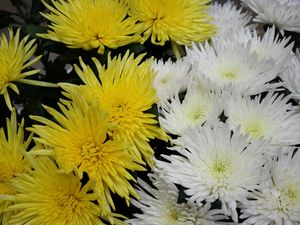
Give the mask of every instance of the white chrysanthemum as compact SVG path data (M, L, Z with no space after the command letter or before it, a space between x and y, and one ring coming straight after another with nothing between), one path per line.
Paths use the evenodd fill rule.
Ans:
M140 179L137 180L140 186L137 190L138 195L140 196L140 200L138 201L132 199L132 204L143 212L141 214L133 214L136 218L126 221L133 225L198 225L202 224L209 225L215 225L215 220L227 218L220 214L221 210L210 210L210 203L200 207L196 204L191 202L183 203L178 203L179 192L175 185L169 182L168 182L157 174L153 174L149 176L155 188L152 187L148 184Z
M254 19L255 22L266 24L274 24L282 33L284 29L285 30L297 32L300 32L300 0L241 0L258 15Z
M266 142L260 140L249 144L248 137L240 135L238 131L233 133L228 128L226 124L218 123L213 129L205 125L196 129L189 129L183 137L174 141L178 146L173 148L178 151L181 155L164 156L170 163L158 161L157 166L162 169L168 174L171 181L182 185L187 188L186 194L191 196L191 200L200 203L204 200L208 202L213 202L218 199L222 202L222 209L225 215L231 215L233 220L237 223L237 202L241 202L245 201L249 191L256 189L261 181L264 177L261 173L261 168L264 162L261 152L264 150Z
M184 58L182 58L173 63L170 59L165 62L162 60L155 60L152 66L156 74L156 75L153 81L153 85L157 92L157 97L161 100L167 99L173 96L178 94L179 92L184 91L187 87L189 79L189 71L191 66L189 62Z
M228 125L233 129L240 127L242 134L248 134L252 140L263 138L267 139L271 139L271 144L283 146L288 145L295 145L300 143L300 114L296 112L296 108L289 103L286 103L290 100L290 96L285 97L282 95L272 93L274 92L270 92L264 97L258 96L254 99L247 97L243 97L237 96L229 98L225 108L225 114L228 118Z
M161 106L159 120L162 127L166 132L177 135L182 135L186 129L200 125L206 122L213 123L213 121L218 120L218 118L221 114L223 110L222 101L220 94L215 93L211 92L202 92L197 90L193 89L189 89L183 101L181 102L178 96L172 98L170 102L168 101L164 102Z
M273 87L268 82L274 79L277 75L277 71L273 69L273 63L268 60L259 59L255 53L251 51L251 44L246 45L235 41L230 41L225 38L219 38L217 39L213 39L213 46L207 43L203 44L199 44L199 46L194 45L190 48L187 48L187 55L193 64L192 69L192 76L199 80L200 83L206 83L210 86L214 86L216 88L227 89L231 92L241 93L245 95L249 95L258 94Z
M233 2L229 1L227 1L227 2L223 4L215 3L212 4L209 9L208 14L213 18L212 23L216 26L217 30L216 36L222 36L229 35L233 32L235 32L246 27L248 27L251 20L251 17L250 13L245 12L244 13L242 8L237 8L237 7Z
M271 163L270 172L271 176L268 183L269 188L254 192L249 201L243 202L241 211L242 213L241 218L247 218L243 224L248 225L288 225L300 225L300 178L299 174L300 168L300 155L299 151L292 157L293 153L281 155L278 159L273 160Z
M288 68L282 73L281 77L284 82L284 86L292 93L292 97L300 101L300 52L298 48L296 52L296 53L290 61L289 64Z
M274 26L272 28L268 28L266 32L264 33L262 37L256 31L252 31L249 29L244 29L238 32L234 35L237 42L243 43L244 45L250 44L251 48L250 48L252 52L256 53L258 59L263 60L268 60L273 63L273 70L277 72L277 74L281 73L285 69L286 65L291 59L293 55L292 48L293 50L293 43L289 43L290 37L280 38L280 35L276 34L276 30Z

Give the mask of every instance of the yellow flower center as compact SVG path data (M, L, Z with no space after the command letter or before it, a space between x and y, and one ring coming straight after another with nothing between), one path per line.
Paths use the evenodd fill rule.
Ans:
M170 80L169 76L164 76L161 80L160 78L160 83L163 84L169 83L167 82Z
M226 177L230 169L230 166L228 162L224 160L217 160L211 165L210 169L211 175L218 180L221 180Z
M293 189L291 187L287 187L289 188L286 188L280 191L281 195L280 196L280 200L283 205L294 205L296 202L298 195L297 197L297 192Z
M222 76L227 79L231 80L235 80L237 78L237 74L236 73L231 71L227 71L227 72L222 73Z
M289 199L294 200L297 198L297 193L293 190L289 189L287 192L287 195Z
M72 193L72 191L67 189L70 187L61 186L63 187L60 187L52 198L50 197L52 203L49 204L50 207L49 212L50 212L57 218L62 221L66 222L62 224L66 224L70 223L70 221L74 220L74 214L79 214L82 210L82 206L80 197L76 196L76 193Z
M72 210L77 208L79 200L74 196L68 193L62 192L58 194L56 199L57 207L61 208L62 209L70 209Z
M180 212L181 211L176 208L171 208L168 212L166 218L166 222L169 224L177 224L178 221L181 220L182 216Z
M198 109L189 113L189 118L193 120L194 121L200 121L204 120L205 116L205 113L202 109Z
M242 74L243 75L240 68L235 66L230 63L225 63L221 65L221 66L217 71L218 76L225 81L229 82L234 81L241 79Z
M278 213L286 215L295 204L297 204L298 200L298 195L297 191L293 188L288 186L288 187L283 188L280 190L278 190L278 198L276 198L274 208L277 212Z
M100 161L102 155L101 152L101 148L93 143L87 143L83 145L81 151L81 156L83 160L84 163L89 165Z
M122 132L130 130L132 132L134 132L135 128L136 121L138 117L138 112L135 110L129 107L128 104L124 103L117 103L112 107L110 112L110 116L109 120L113 127L112 126L113 132L123 131Z
M120 104L116 104L113 108L113 115L111 115L115 118L124 118L124 114L126 113L126 104L118 103Z
M252 123L254 124L248 124L250 125L246 126L245 131L251 138L256 139L257 139L263 136L264 135L264 131L263 127L260 124L256 123Z

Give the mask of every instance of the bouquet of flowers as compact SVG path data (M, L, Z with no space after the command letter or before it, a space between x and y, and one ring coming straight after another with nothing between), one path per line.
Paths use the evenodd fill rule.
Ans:
M230 1L187 0L32 0L29 4L22 0L10 0L17 12L1 10L0 63L0 225L7 225L203 225L229 224L258 225L300 225L300 154L298 150L300 142L300 0L252 0Z

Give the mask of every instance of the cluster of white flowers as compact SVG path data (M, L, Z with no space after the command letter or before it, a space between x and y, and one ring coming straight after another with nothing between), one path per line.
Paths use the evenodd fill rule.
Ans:
M265 24L273 24L283 33L284 30L298 32L300 32L300 0L242 0L248 7L256 13L254 21Z
M300 50L294 48L294 44L285 31L300 32L300 0L242 0L242 4L238 8L231 0L222 5L216 3L211 5L209 12L217 29L216 35L208 42L195 44L186 47L186 56L174 62L170 61L156 60L153 67L157 74L153 85L157 90L159 118L162 128L170 135L171 145L168 149L161 149L164 153L156 161L155 173L150 176L151 186L139 178L137 190L141 200L131 202L141 211L135 214L136 218L128 221L133 225L191 225L232 224L255 225L300 225L300 152L299 148L300 140ZM263 28L257 22L270 25Z
M139 179L138 182L141 187L137 191L140 197L140 201L132 200L132 203L139 209L143 211L143 214L134 214L137 218L128 220L131 224L140 225L150 224L153 225L193 225L197 224L216 225L215 221L218 219L226 219L221 210L209 210L211 207L209 202L204 205L195 203L191 201L183 202L178 202L179 193L177 187L172 183L163 178L162 174L157 173L148 175L154 187L152 187L144 181Z

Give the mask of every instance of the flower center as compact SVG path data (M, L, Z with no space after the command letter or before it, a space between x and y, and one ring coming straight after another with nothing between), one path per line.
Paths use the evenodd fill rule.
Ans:
M230 166L228 162L224 160L217 160L211 165L210 170L211 173L214 178L218 180L221 180L226 177L230 169Z
M279 200L281 204L283 207L287 207L289 205L294 205L296 203L297 197L297 192L293 189L289 187L290 188L286 188L280 191L280 195Z
M223 63L219 69L218 68L217 73L220 77L222 79L226 82L230 82L241 79L241 75L242 75L240 70L241 70L240 68L233 65L230 64L232 63Z
M203 120L205 116L205 112L201 109L196 109L198 110L195 110L189 113L188 116L192 121L201 121Z
M79 214L82 209L81 206L81 201L79 197L77 196L70 190L69 191L67 187L60 187L53 198L52 200L54 205L50 204L52 208L50 210L55 216L62 217L67 221L71 221L74 216L74 214Z
M257 139L263 136L264 134L264 130L262 126L260 124L256 123L253 123L246 126L245 131L251 138L256 139Z
M93 143L87 143L83 145L81 149L81 156L84 162L88 164L93 164L100 161L101 157L101 148Z
M115 122L123 119L126 118L126 105L124 104L119 103L114 106L113 105L111 116L111 120Z
M72 210L76 208L78 204L78 199L74 196L70 194L62 192L63 193L59 193L56 200L57 200L57 206L60 208L66 209L70 209Z
M161 78L160 81L161 84L165 84L168 83L169 79L170 80L169 76L165 76Z
M120 132L126 132L130 130L132 133L136 128L135 124L137 123L137 114L136 110L129 107L127 103L117 103L111 108L109 120L112 126L112 132L116 134Z
M296 204L297 204L298 200L298 194L296 189L292 187L288 186L289 187L286 187L276 191L276 198L274 198L273 206L273 210L277 211L275 212L283 216L285 216L289 214L291 210L293 211Z
M168 212L166 217L167 223L168 224L177 224L177 222L182 220L182 216L180 210L179 210L175 207L171 208Z
M227 72L226 72L222 74L223 76L224 77L230 80L234 80L237 76L236 73L229 71Z

